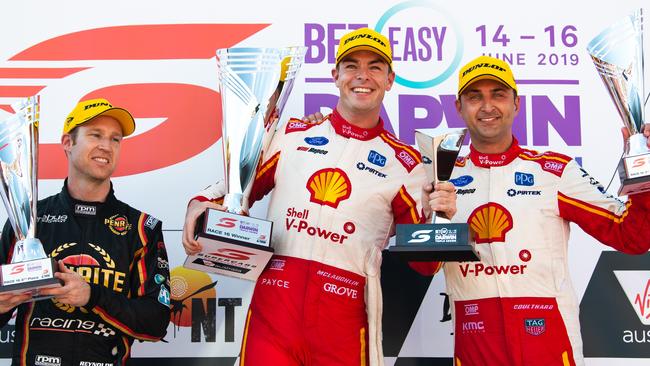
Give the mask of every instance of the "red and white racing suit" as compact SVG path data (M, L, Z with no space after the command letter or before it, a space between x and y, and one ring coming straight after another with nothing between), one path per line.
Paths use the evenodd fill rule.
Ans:
M648 216L650 194L635 194L625 203L606 193L601 185L569 157L551 152L541 153L521 148L515 140L509 150L502 154L482 154L471 148L470 156L458 160L451 180L457 188L457 211L453 222L467 222L474 237L474 247L480 258L480 262L449 262L443 265L455 323L455 365L582 365L583 361L578 312L578 302L569 276L568 257L569 222L574 222L596 239L618 250L632 254L645 253L650 246Z
M335 111L323 122L314 124L292 119L276 134L268 151L264 153L250 197L252 203L274 189L268 208L268 219L274 222L272 242L275 254L257 282L247 320L240 359L242 365L382 365L381 332L381 315L382 303L379 279L382 249L386 246L396 223L416 223L421 221L421 188L426 180L419 153L384 130L382 121L373 129L362 129L350 124ZM222 185L217 184L200 193L198 199L216 199L224 194Z

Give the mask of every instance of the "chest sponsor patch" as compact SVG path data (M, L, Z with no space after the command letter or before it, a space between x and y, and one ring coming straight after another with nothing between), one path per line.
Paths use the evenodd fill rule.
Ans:
M310 193L310 201L322 205L326 205L337 209L340 202L349 198L351 194L352 189L350 180L346 173L342 170L337 168L327 168L316 171L307 181L306 187Z
M306 143L313 146L323 146L329 143L329 139L323 136L318 136L314 137L307 137L304 139L305 143Z
M546 329L545 324L545 319L543 318L534 318L532 319L525 319L524 322L525 329L526 333L527 333L534 336L538 336L544 333Z
M108 226L111 231L112 232L117 235L125 235L131 230L132 226L124 215L116 214L104 220L104 224Z
M514 178L514 182L516 185L523 186L533 186L534 184L534 175L532 174L520 172L515 172Z
M503 206L497 203L490 202L476 208L470 215L467 221L474 235L474 238L477 244L496 242L501 242L505 241L506 235L513 227L513 218L510 212Z
M464 175L453 179L448 180L456 187L463 187L468 185L474 181L473 177L468 175Z
M76 215L89 216L96 216L97 210L97 206L92 205L76 204L75 205L74 212Z

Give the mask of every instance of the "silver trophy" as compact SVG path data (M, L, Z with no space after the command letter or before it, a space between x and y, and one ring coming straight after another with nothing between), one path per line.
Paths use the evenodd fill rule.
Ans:
M589 43L587 49L597 70L611 97L625 126L630 131L631 135L625 142L624 153L618 168L621 184L618 195L625 195L643 192L650 190L650 151L646 144L647 139L640 132L645 120L644 115L644 83L642 10L640 9L624 19L604 30Z
M40 240L36 238L37 208L37 177L38 143L39 97L35 96L21 101L12 106L16 113L0 123L0 170L1 186L0 193L16 238L10 264L2 264L1 271L0 292L23 292L42 287L59 286L59 281L53 276L57 268L55 261L47 257Z
M451 223L450 220L434 213L431 224L423 224L397 225L396 232L396 245L390 249L410 261L476 261L478 258L469 242L469 232L467 223ZM441 182L449 181L457 158L468 130L464 129L454 129L442 134L439 130L416 130L415 138L422 157L428 180L434 185Z
M223 118L222 124L223 134L224 177L227 192L223 203L228 212L207 209L197 238L205 249L202 253L188 257L185 263L186 267L252 280L256 279L272 255L270 244L272 222L247 216L249 205L248 199L262 154L267 150L278 126L278 122L295 81L296 74L302 65L306 48L302 47L272 48L241 48L218 49L217 57Z

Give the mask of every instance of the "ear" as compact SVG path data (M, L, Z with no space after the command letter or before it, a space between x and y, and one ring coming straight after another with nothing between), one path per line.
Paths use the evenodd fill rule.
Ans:
M395 77L396 76L395 72L391 70L391 71L388 76L388 84L386 90L386 91L390 91L394 83Z
M72 138L70 134L63 134L61 137L61 143L63 147L66 154L71 151L72 145L73 145Z
M514 111L518 113L518 112L520 108L520 97L518 96L515 98L514 105L515 103L514 107Z
M336 67L331 70L332 77L334 81L336 86L338 87L339 86L338 84L339 76L338 69Z

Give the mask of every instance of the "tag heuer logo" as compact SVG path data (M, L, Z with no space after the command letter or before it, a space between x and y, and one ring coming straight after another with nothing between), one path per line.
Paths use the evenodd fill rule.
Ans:
M544 333L545 331L545 319L543 318L536 318L534 319L526 319L524 320L526 333L527 333L534 336L538 336Z
M97 215L96 214L97 207L95 206L89 205L75 204L75 214L82 215L93 216Z

